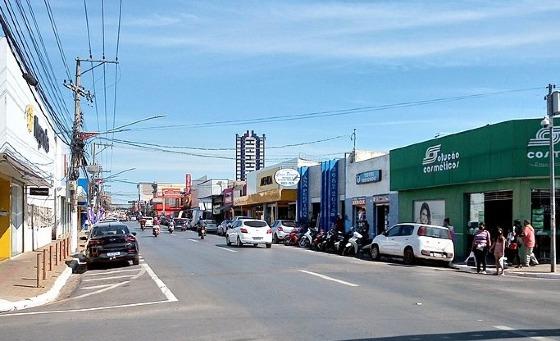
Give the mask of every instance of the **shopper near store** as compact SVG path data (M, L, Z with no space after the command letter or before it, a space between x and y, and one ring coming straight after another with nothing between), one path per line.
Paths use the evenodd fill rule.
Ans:
M529 266L531 255L535 246L535 233L533 228L528 220L524 220L524 225L522 234L522 238L524 246L524 254L521 258L522 263L525 267Z
M497 236L496 240L492 246L490 250L492 251L495 258L496 268L496 275L503 275L504 271L504 260L505 248L506 240L503 234L503 230L498 227L497 232Z
M515 232L516 228L515 224L520 221L516 220L513 227L511 231L508 232L506 240L506 257L508 261L508 265L520 265L520 260L518 252L519 245L517 240L517 236Z
M486 259L488 251L491 246L491 239L490 234L485 228L484 223L480 223L479 228L475 233L472 245L472 249L475 255L477 271L477 273L481 273L486 274L486 265L487 267ZM481 270L481 265L482 267L482 273Z
M454 244L455 242L455 233L454 228L451 224L450 222L450 218L446 217L444 220L443 225L444 227L448 228L449 232L450 232L451 238Z

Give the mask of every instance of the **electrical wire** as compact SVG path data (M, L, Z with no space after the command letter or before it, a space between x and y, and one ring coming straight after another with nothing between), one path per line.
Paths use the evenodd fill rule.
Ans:
M66 58L58 32L58 30L54 18L51 7L48 1L49 0L44 0L48 15L55 38L65 69L67 75L69 80L73 80L72 79Z
M97 126L97 130L100 131L99 111L98 108L96 93L95 68L94 70L93 65L93 61L90 61L91 70L92 74L92 83L94 103L96 115ZM88 42L89 54L89 58L93 60L91 41L90 27L89 22L89 18L86 0L83 0L87 31Z
M115 130L116 117L117 105L117 87L118 69L119 67L118 62L118 58L120 38L121 23L122 15L122 0L119 0L119 14L116 45L115 60L115 79L114 92L113 115L113 121L112 130ZM111 142L110 161L110 168L112 168L113 160L113 142ZM114 131L112 134L112 138L114 141Z

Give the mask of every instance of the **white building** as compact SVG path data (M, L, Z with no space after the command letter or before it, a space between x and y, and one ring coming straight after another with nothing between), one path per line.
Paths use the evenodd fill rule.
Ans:
M69 147L53 132L55 124L41 101L35 89L27 83L5 38L0 38L0 260L12 257L23 252L31 251L47 244L54 238L71 236L71 250L77 247L77 212L72 212L66 186L67 165L70 159Z
M241 181L246 180L246 174L261 169L265 167L265 135L259 136L251 130L242 135L236 134L236 180Z

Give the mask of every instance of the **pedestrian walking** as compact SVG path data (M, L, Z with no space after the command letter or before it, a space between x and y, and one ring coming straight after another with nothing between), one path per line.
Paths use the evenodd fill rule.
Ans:
M504 264L505 248L506 240L503 234L503 230L499 227L497 230L497 237L495 243L491 246L491 250L495 258L496 266L496 275L503 275L504 271Z
M443 222L443 226L447 228L449 230L451 238L454 244L455 242L455 233L454 228L451 224L450 222L450 218L446 217Z
M477 273L481 273L486 274L486 265L487 267L486 259L488 251L491 246L491 241L490 234L485 228L485 224L480 222L479 228L475 233L472 245L472 249L475 255L477 271ZM482 271L480 270L482 265Z
M524 246L524 254L521 258L524 267L528 267L530 262L531 255L532 255L535 244L535 236L534 229L528 220L524 220L524 225L522 234L522 238Z

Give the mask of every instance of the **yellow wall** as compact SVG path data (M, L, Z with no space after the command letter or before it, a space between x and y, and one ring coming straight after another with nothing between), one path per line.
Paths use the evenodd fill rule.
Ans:
M274 179L274 174L282 167L275 167L264 171L260 171L257 176L257 192L261 192L280 188ZM272 183L268 185L261 186L261 179L270 175L272 179Z
M11 254L11 240L10 217L11 210L10 199L10 182L2 179L0 179L0 211L7 212L5 216L0 214L0 260L10 258Z

